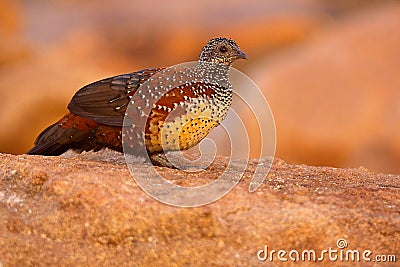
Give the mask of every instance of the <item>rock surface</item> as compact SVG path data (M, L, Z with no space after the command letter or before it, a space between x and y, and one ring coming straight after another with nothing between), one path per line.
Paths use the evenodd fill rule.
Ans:
M88 153L75 158L50 157L0 154L0 262L5 266L105 266L258 266L257 252L267 244L269 249L301 250L312 249L319 251L330 248L336 249L336 241L343 237L348 243L348 249L372 250L374 254L396 254L400 258L400 176L371 173L365 169L341 169L300 165L290 165L281 160L275 160L271 170L262 186L253 193L248 193L248 186L255 161L250 163L243 179L228 195L214 203L196 208L178 208L161 204L144 193L132 179L121 155L108 156L107 162L97 154ZM218 157L216 166L204 172L189 175L183 171L158 168L166 176L184 185L193 180L207 183L216 178L226 159ZM146 165L139 164L133 166L138 174L145 171ZM276 259L267 266L289 266L281 263ZM354 266L360 264L341 262L339 266ZM315 263L301 262L301 266L315 266ZM334 266L333 262L325 260L325 266ZM360 262L365 266L375 266L371 263Z

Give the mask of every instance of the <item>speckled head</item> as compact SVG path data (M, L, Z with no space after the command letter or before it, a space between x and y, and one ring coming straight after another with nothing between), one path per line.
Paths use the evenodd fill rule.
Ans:
M231 65L235 60L240 59L247 59L246 54L240 50L237 44L234 40L221 37L217 37L219 38L214 38L209 41L203 48L201 53L199 61L203 62L207 62L227 65Z

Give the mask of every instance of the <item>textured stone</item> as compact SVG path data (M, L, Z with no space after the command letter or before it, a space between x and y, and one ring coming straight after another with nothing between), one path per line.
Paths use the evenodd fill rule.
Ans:
M254 193L247 192L251 172L254 168L254 160L250 163L242 181L228 195L214 203L196 208L177 208L162 204L149 197L136 185L124 163L123 155L107 152L85 153L76 158L0 155L0 262L5 266L104 265L139 266L252 266L259 264L256 253L266 245L271 249L299 250L312 249L319 251L331 247L336 249L336 242L340 237L347 240L349 249L371 250L376 254L398 254L400 250L400 223L399 176L372 173L365 169L341 169L300 165L290 165L280 160L276 160L264 184ZM178 170L157 169L170 179L184 186L194 181L204 184L213 180L225 165L226 158L218 158L216 165L204 172L188 174ZM138 163L135 169L138 174L145 171L146 166ZM341 263L341 266L354 266L354 263ZM332 262L326 261L324 266L333 266ZM300 266L309 266L308 262L302 262Z

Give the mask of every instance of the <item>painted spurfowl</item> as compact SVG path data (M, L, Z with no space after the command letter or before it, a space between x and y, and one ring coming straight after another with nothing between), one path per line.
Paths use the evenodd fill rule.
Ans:
M232 102L232 87L228 80L228 68L236 59L247 59L246 55L241 51L234 40L220 37L212 39L203 48L199 58L198 65L191 69L176 72L163 68L147 69L108 78L92 83L80 89L73 97L68 106L69 112L62 119L46 128L37 138L34 146L26 154L47 155L59 155L70 149L80 152L107 148L121 152L124 150L122 144L123 134L130 134L138 137L136 141L129 142L129 153L134 154L136 150L142 150L145 145L145 150L153 164L171 167L163 152L185 150L196 145L215 127L219 125L226 116ZM124 118L130 101L132 106L129 115L130 128L124 133ZM140 122L144 117L146 121L142 130L135 126L135 121ZM141 86L147 82L156 80L159 86ZM171 86L171 82L177 79L179 73L180 81ZM146 114L142 111L147 107L151 110ZM161 94L161 88L168 89ZM170 86L161 86L169 82ZM186 79L191 76L191 80Z

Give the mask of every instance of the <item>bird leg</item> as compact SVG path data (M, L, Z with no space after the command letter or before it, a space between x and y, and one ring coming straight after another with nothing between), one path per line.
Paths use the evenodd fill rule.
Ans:
M173 169L178 169L173 164L169 162L165 154L163 153L159 153L161 154L153 154L149 156L151 163L156 166L163 167L167 167Z

